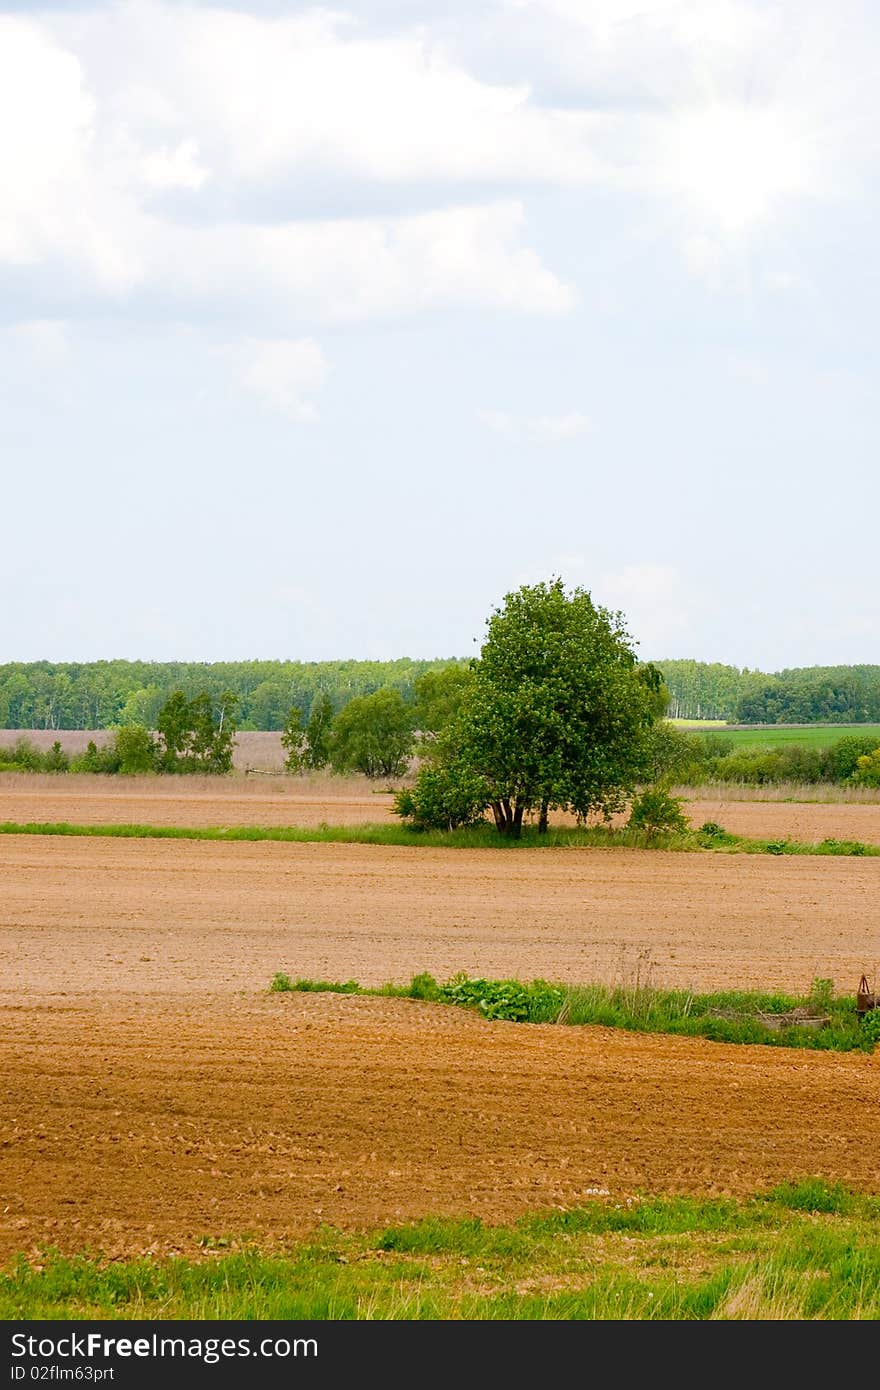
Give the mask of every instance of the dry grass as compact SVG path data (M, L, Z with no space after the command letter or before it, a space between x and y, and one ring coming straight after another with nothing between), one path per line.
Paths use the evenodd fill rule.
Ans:
M324 773L296 776L281 774L266 776L246 773L239 768L230 776L221 778L195 775L149 774L120 777L86 773L70 774L0 772L0 789L22 793L94 794L98 792L110 796L117 792L127 798L134 796L184 798L208 794L214 797L230 794L236 797L292 796L331 803L374 795L388 795L385 782L374 782L361 775L339 776ZM382 815L377 809L377 819L383 819Z
M753 786L736 783L720 782L711 782L706 784L672 787L673 795L682 795L688 799L729 801L864 804L875 804L880 802L880 789L867 787L849 787L828 783L817 784L788 782L762 786Z

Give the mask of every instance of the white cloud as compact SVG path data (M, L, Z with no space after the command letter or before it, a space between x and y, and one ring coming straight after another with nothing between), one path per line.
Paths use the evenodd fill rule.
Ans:
M15 324L12 329L18 343L37 361L43 364L59 364L68 358L70 351L70 333L68 324L60 320L32 320Z
M56 281L119 298L138 291L173 301L279 301L290 311L320 320L406 313L448 303L500 307L541 314L566 313L574 295L527 243L523 198L531 186L602 187L655 199L661 234L679 240L688 268L714 284L756 232L803 198L863 184L857 173L875 155L872 75L858 48L858 25L823 30L820 10L808 4L806 22L794 27L785 9L730 0L529 0L495 11L488 25L506 36L514 24L539 37L540 64L576 78L582 101L545 105L535 96L527 50L518 81L485 81L424 29L371 35L365 20L323 12L255 15L222 8L130 0L71 14L46 9L37 20L0 16L0 128L15 135L0 147L0 263L47 266L46 297ZM376 216L377 202L392 190L396 215Z
M290 311L310 318L350 321L386 314L406 314L448 304L474 305L551 315L564 314L574 305L574 292L543 266L535 252L519 243L524 210L514 202L448 209L405 218L299 222L272 226L227 224L183 227L150 219L140 246L147 286L156 285L185 301L243 300L247 305L284 303Z
M524 212L517 199L445 208L403 217L289 221L174 220L147 201L158 191L176 190L196 196L209 177L201 146L190 133L169 140L170 110L186 110L187 91L150 104L137 87L139 107L161 114L161 142L150 144L150 132L106 123L103 105L86 89L81 62L29 21L0 19L0 120L20 138L4 141L0 158L0 261L48 266L47 286L61 280L64 293L91 291L99 295L159 294L179 303L178 313L198 301L274 305L311 318L351 319L414 312L445 304L481 305L544 314L567 313L574 295L522 241ZM216 22L221 61L211 69L210 29L199 29L206 63L218 80L232 56L222 44L231 16L206 11L197 16L144 4L92 17L90 23L123 26L130 21L156 23L160 33L175 37L168 25ZM177 44L170 44L166 65L171 71L180 57ZM268 44L273 26L252 21ZM159 54L155 54L157 82L165 71ZM245 47L241 68L253 76ZM260 145L256 141L254 169L260 168ZM357 129L347 107L346 129Z
M0 16L0 128L5 136L0 142L0 262L32 266L59 256L105 291L115 292L129 286L138 275L137 254L131 234L133 209L112 182L103 177L95 152L96 105L85 83L81 62L32 22Z
M536 439L548 442L563 441L577 436L588 430L588 419L576 410L560 416L541 416L527 422L527 428Z
M491 410L480 410L477 417L487 428L512 440L530 439L537 442L554 443L573 438L585 432L589 426L587 417L576 411L556 416L549 415L529 417L515 417L506 412Z
M144 182L150 187L157 189L185 189L193 191L200 189L208 179L210 172L199 163L199 147L193 139L181 140L174 148L161 148L142 155L141 166Z
M393 182L442 178L558 182L583 181L595 166L590 137L605 119L595 112L545 109L531 102L528 82L503 84L482 82L422 33L370 37L364 25L328 12L271 16L143 0L92 15L87 23L59 27L76 41L111 118L146 133L156 124L197 140L222 177L247 183L273 181L295 169L300 178L312 171Z
M235 353L238 363L240 381L245 388L260 397L274 408L293 419L302 420L313 418L316 413L311 397L324 385L328 372L328 365L322 351L314 340L307 338L298 340L274 339L248 339Z

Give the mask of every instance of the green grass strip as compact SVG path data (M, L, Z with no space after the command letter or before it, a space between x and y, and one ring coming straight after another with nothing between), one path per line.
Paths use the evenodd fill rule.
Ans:
M6 822L0 823L0 834L22 835L236 842L353 843L393 846L514 850L528 848L627 848L690 852L712 852L785 855L880 856L880 845L829 838L816 844L784 839L763 840L736 836L719 828L711 833L696 830L673 834L653 834L631 828L611 829L603 827L559 827L541 835L535 828L527 827L518 841L501 835L490 825L450 831L417 832L402 826L374 823L351 826L321 824L312 827L274 826L192 827L136 824L105 824L85 825L66 822Z
M284 972L275 973L269 992L332 992L345 994L415 999L470 1008L489 1020L581 1026L596 1025L632 1031L706 1037L712 1041L828 1050L872 1052L880 1037L880 1009L859 1017L854 996L837 996L830 980L814 980L811 994L801 998L782 994L736 991L695 994L687 990L664 990L640 983L618 986L595 985L567 986L544 981L492 980L457 975L441 985L427 972L414 976L408 985L360 986L356 981L334 982L292 978ZM775 1028L763 1020L784 1017L795 1009L804 1009L829 1020L821 1029L794 1022Z
M880 1317L880 1200L812 1177L746 1199L616 1195L600 1190L569 1209L533 1215L508 1225L487 1225L475 1218L431 1218L359 1234L323 1226L308 1240L263 1251L248 1237L204 1235L201 1257L109 1260L93 1249L71 1259L49 1249L32 1261L20 1256L0 1276L0 1319L253 1319L257 1320L598 1319L875 1319Z

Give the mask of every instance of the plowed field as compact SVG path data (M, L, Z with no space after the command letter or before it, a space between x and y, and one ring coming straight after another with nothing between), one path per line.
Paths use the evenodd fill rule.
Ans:
M377 822L400 823L392 811L393 795L372 789L366 778L264 779L204 779L171 777L136 779L72 776L62 779L43 776L27 778L17 774L0 774L0 821L29 822L66 821L82 824L136 823L187 826L313 826ZM836 802L797 803L700 797L688 800L684 808L694 827L712 819L733 833L761 838L789 838L815 843L829 837L880 843L880 800L872 803ZM573 823L570 818L558 815L550 818L556 824Z
M196 1250L200 1237L250 1234L267 1243L326 1222L355 1227L435 1213L472 1213L491 1220L584 1200L585 1189L738 1192L813 1173L880 1192L880 1058L734 1046L605 1031L490 1023L453 1008L398 1001L265 993L274 970L378 984L423 970L575 980L653 978L658 985L806 987L819 974L850 990L880 959L880 864L877 860L723 856L607 851L449 851L324 844L234 844L2 837L0 846L0 1260L20 1249Z

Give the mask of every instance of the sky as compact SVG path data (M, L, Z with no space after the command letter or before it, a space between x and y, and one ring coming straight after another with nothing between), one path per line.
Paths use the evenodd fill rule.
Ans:
M492 609L519 585L557 576L623 616L641 659L690 658L764 669L880 661L878 274L880 13L874 4L837 0L371 0L326 8L276 1L0 3L0 583L0 661L424 658L474 655Z

